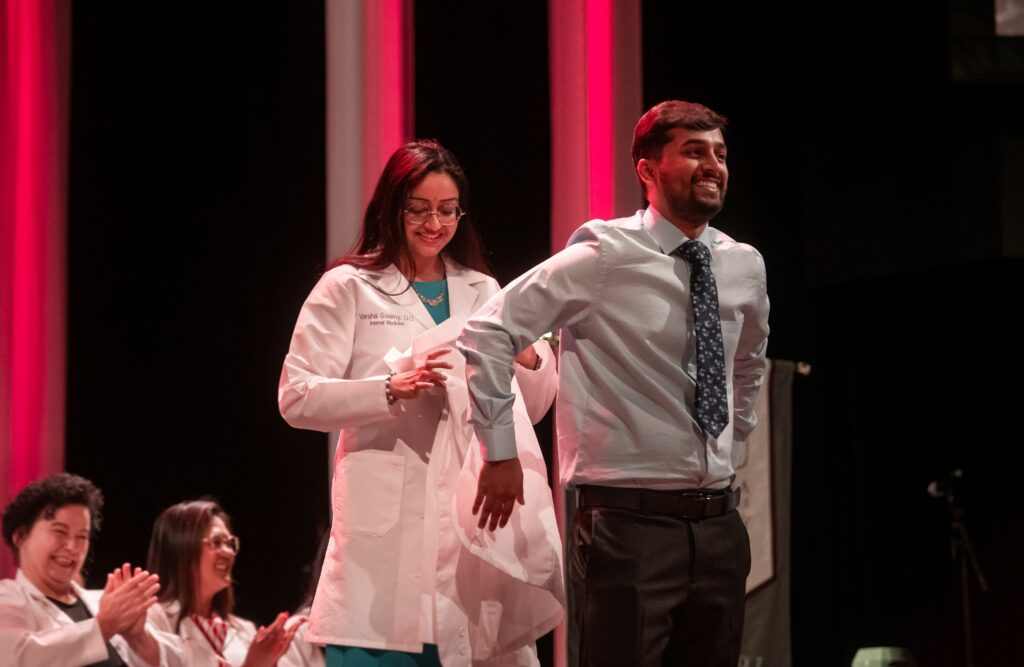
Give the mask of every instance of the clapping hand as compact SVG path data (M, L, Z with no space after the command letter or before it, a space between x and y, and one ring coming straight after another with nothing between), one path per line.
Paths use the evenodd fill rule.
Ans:
M259 628L249 648L243 667L274 667L279 659L288 649L297 630L307 618L301 616L298 622L287 623L290 615L286 612L281 612L270 625Z
M157 600L156 595L159 590L158 576L136 567L133 573L130 565L126 563L109 574L96 618L104 639L109 640L114 634L136 635L143 630L147 609Z

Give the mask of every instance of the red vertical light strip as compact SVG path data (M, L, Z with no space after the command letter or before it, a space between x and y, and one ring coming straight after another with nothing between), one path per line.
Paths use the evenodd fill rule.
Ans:
M368 0L364 3L363 116L364 141L363 146L363 201L368 201L379 174L391 153L409 138L410 113L409 74L410 56L409 52L411 3L406 0Z
M405 0L383 0L380 4L381 17L380 22L380 87L379 92L381 105L379 158L382 165L396 148L406 141L406 53L406 35Z
M12 92L14 130L14 153L13 278L11 332L11 443L10 483L13 491L30 481L40 465L40 449L32 444L39 442L42 405L41 341L43 332L41 255L39 222L45 202L37 200L37 192L41 186L37 151L39 147L38 114L42 112L39 85L39 31L41 4L14 1L9 7L9 27L14 29L10 45L14 50Z
M587 106L589 185L589 217L608 219L616 217L614 206L613 155L614 85L613 54L613 0L586 0L586 54Z
M4 252L2 315L2 333L5 389L2 411L5 447L3 494L6 499L26 484L61 468L63 456L64 331L63 326L64 271L63 266L63 116L60 68L62 64L56 47L61 38L57 7L53 0L4 0L4 27L5 43L3 86L3 169L5 203L1 237L10 245Z

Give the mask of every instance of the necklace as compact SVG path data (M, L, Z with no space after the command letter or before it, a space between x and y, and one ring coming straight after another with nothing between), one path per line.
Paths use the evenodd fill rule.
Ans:
M432 299L427 298L414 287L414 290L422 302L427 305L433 307L439 306L444 301L446 294L446 285L442 285L441 293L436 297Z

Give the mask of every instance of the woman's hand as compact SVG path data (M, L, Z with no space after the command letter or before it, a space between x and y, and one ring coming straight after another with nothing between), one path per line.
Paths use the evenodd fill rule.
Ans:
M259 628L249 648L243 667L274 667L281 656L287 651L296 632L302 621L288 625L288 612L281 612L271 625Z
M422 390L434 387L444 387L446 380L444 374L437 371L438 368L451 369L452 365L448 362L439 360L440 357L450 352L450 348L444 348L429 352L423 364L412 370L390 376L390 393L398 399L408 399L417 398Z
M133 651L149 664L155 667L160 664L160 652L159 643L145 630L148 613L143 612L132 626L121 633ZM130 579L133 575L137 575L143 572L142 568L136 567L133 574L130 565L126 563L120 569L113 572L113 583L115 587Z
M107 575L107 581L96 618L104 640L108 641L114 634L125 634L139 638L139 632L146 634L143 628L148 607L157 601L156 594L159 590L158 576L137 567L133 575L130 565L126 564Z

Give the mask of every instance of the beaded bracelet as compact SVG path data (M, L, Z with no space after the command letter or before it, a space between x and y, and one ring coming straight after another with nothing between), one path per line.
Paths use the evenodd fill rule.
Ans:
M386 398L388 405L392 405L396 403L398 399L391 391L391 379L396 373L393 371L391 371L385 381L385 392Z

